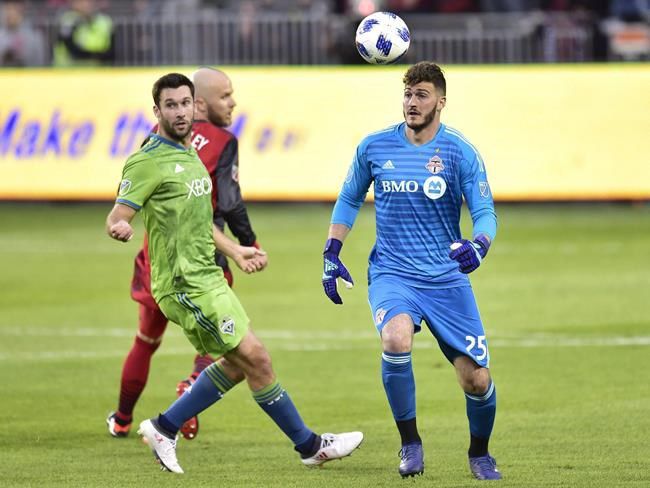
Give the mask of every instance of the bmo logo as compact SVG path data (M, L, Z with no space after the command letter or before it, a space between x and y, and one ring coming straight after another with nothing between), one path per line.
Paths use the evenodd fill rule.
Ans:
M393 181L395 180L382 180L379 185L384 193L416 193L420 190L420 186L417 181L411 180ZM422 186L422 190L427 198L434 200L438 199L443 196L446 191L447 187L446 181L442 177L434 175L425 180Z
M447 188L447 185L445 180L439 176L433 176L430 177L424 182L423 187L424 194L430 199L434 200L438 199L443 196Z
M403 193L414 193L418 191L419 187L418 182L411 180L404 181L382 180L381 185L383 191L388 193L392 192Z

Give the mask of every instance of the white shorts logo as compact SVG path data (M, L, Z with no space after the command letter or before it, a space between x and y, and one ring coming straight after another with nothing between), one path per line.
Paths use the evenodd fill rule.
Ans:
M375 323L377 326L381 325L384 319L387 312L388 311L382 308L378 308L375 314Z
M423 186L423 190L426 196L430 199L434 200L438 199L443 196L447 188L447 185L445 180L439 176L431 176L424 182Z
M229 317L224 317L220 322L220 323L219 327L222 333L230 335L234 335L235 331L234 329L235 325L235 323L233 319Z

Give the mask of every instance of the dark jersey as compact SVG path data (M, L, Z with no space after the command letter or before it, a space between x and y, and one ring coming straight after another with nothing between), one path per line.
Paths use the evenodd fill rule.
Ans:
M196 120L193 126L192 144L196 150L211 176L213 185L212 199L214 211L214 222L222 231L226 223L233 235L237 238L241 245L248 246L255 245L256 239L241 194L238 175L239 164L238 157L238 141L231 133L204 120Z

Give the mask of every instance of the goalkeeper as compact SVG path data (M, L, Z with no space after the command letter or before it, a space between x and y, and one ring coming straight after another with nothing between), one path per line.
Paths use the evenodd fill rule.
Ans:
M416 399L411 357L414 336L424 322L437 340L441 351L453 365L465 396L470 437L469 468L477 479L500 479L500 473L487 449L496 413L496 391L490 375L488 344L468 276L484 262L496 233L497 222L484 164L475 147L456 130L441 123L440 116L446 102L446 81L440 68L433 63L421 62L409 68L404 77L403 106L404 122L367 136L359 145L334 208L324 253L323 285L326 294L335 304L343 303L336 287L337 277L351 284L352 278L339 258L343 243L353 224L370 185L374 184L377 240L369 259L369 301L374 321L382 343L382 377L386 395L401 438L399 473L404 477L421 474L424 470L423 444L416 425ZM464 196L473 221L473 239L462 239L459 223Z

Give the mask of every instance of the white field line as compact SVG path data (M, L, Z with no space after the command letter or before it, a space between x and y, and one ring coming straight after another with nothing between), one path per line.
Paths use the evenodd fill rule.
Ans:
M260 337L269 343L269 348L274 351L345 351L365 349L379 350L379 342L374 332L304 331L276 330L256 332ZM611 336L579 337L573 336L536 334L525 336L496 337L488 342L491 348L589 347L650 346L650 336ZM128 351L124 349L94 350L83 349L38 351L0 351L0 361L15 360L31 360L36 361L124 357ZM81 328L59 328L55 329L31 327L24 328L0 328L0 337L5 336L22 337L26 336L53 337L133 337L134 331L130 329L117 328L105 329ZM181 332L173 327L165 334L173 340L173 346L160 348L159 355L185 355L192 354L193 350L190 345L179 347L178 342L183 341ZM425 331L416 340L415 349L428 349L437 348L437 343Z

